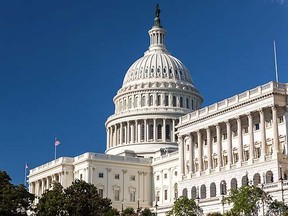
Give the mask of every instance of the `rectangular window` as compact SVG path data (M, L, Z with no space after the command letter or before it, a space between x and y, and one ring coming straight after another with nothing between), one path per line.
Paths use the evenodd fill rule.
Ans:
M130 194L130 202L135 202L135 193L136 195L135 191L131 191Z
M130 177L130 181L135 181L135 175L131 175Z
M115 201L119 201L120 199L120 190L115 190L114 193L114 197Z
M103 193L104 195L103 191L104 193L103 189L98 189L98 193L101 198L103 198Z
M158 174L156 177L156 180L159 180L160 178L160 176Z
M227 133L224 133L222 136L224 141L225 140L227 139Z
M99 173L98 177L100 178L104 178L104 173Z
M285 122L284 121L284 117L282 116L278 118L278 122L281 123Z
M188 152L189 150L189 146L188 144L186 149L187 149Z
M260 128L259 123L255 124L254 127L255 131L259 130Z
M164 179L168 178L167 177L167 173L164 174Z
M115 179L120 179L120 174L115 174Z
M217 136L215 136L214 135L213 140L214 143L217 142Z
M207 140L205 140L203 142L205 147L206 145L207 147Z
M243 130L244 133L248 133L248 127L244 127Z
M168 106L169 104L169 98L167 94L165 97L165 106Z
M249 150L245 150L244 153L244 161L250 160L249 159Z
M167 200L168 198L168 190L166 188L164 191L164 200Z

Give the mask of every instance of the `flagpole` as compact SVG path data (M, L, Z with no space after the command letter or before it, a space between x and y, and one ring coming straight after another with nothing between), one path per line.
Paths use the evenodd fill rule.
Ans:
M54 144L55 149L55 153L54 157L55 155L54 159L56 160L56 152L57 146L58 145ZM56 139L55 137L55 141L56 143Z
M24 186L26 187L27 173L27 163L25 163L25 167L24 178Z
M273 40L274 55L274 61L275 67L276 79L277 84L278 82L278 71L277 60L276 45L275 40Z

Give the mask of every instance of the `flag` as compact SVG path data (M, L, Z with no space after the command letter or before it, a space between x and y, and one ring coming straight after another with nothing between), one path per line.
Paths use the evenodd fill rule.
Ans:
M55 137L55 141L54 145L56 146L60 145L60 141Z
M29 169L29 166L27 162L25 165L26 170L27 169Z

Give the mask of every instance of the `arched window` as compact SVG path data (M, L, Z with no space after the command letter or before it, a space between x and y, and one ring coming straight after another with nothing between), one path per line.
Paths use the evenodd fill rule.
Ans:
M261 183L261 178L259 173L256 173L253 178L253 185L257 185Z
M180 97L180 107L183 107L183 99L184 98Z
M192 199L196 199L197 197L197 190L195 186L193 186L191 190L191 197Z
M171 138L170 129L170 125L168 124L166 124L165 133L166 131L166 140L170 140Z
M192 106L192 110L196 110L194 108L194 100L193 99L191 100Z
M190 99L186 98L186 108L189 109L189 100Z
M273 172L270 170L271 171L267 171L266 176L266 183L270 183L274 182L273 176Z
M145 128L144 124L141 124L140 133L141 142L142 141L144 141L144 132Z
M216 185L213 181L210 185L210 197L216 197Z
M149 140L152 140L153 138L154 129L153 124L149 124Z
M125 127L123 127L122 130L122 143L123 143L127 142L125 140L126 135L125 132Z
M184 188L182 192L182 196L187 197L188 197L188 192L186 188Z
M236 178L232 178L231 181L231 189L237 189L237 179Z
M206 199L206 187L203 183L203 185L201 185L200 192L201 190L200 194L200 198L202 199Z
M173 96L173 107L176 107L177 103L176 102L176 96Z
M160 124L158 124L157 129L157 139L162 139L162 125Z
M146 100L145 95L143 95L141 99L141 105L143 108L146 104L145 103L145 98Z
M165 102L164 100L165 104L164 102L165 106L167 106L169 105L169 98L167 94L165 97Z
M150 95L149 98L149 106L153 106L153 95Z
M161 95L157 95L157 106L160 106L161 104Z
M174 188L174 198L177 199L178 197L178 185L179 184L175 183Z
M226 195L227 193L227 187L225 179L224 181L223 179L220 183L220 194L222 195Z
M246 175L242 177L242 186L247 186L249 182L248 177L247 175Z
M137 95L134 99L134 107L137 107L138 105L138 97Z

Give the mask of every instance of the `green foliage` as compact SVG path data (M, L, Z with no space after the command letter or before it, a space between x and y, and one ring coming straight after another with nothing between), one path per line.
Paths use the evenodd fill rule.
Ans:
M144 216L152 216L153 215L150 209L148 208L144 208L141 215Z
M250 215L255 212L257 211L257 205L262 199L266 200L266 198L265 194L262 189L253 185L246 185L248 186L244 186L237 189L232 189L227 197L224 198L224 202L228 202L229 204L233 203L233 206L230 213L233 215L242 215L242 214L246 215Z
M128 207L123 210L123 214L126 216L129 216L136 215L135 212L135 211L132 207Z
M118 210L114 208L109 209L108 212L104 215L107 216L119 216L120 214Z
M212 213L208 213L207 216L224 216L220 213L218 212L214 212Z
M52 190L48 190L43 194L38 203L35 211L37 216L53 216L51 215L63 216L67 215L72 216L102 216L109 212L111 208L111 203L110 199L102 198L98 195L97 188L92 184L87 183L81 180L75 180L71 186L63 190L62 186L58 183L54 183Z
M26 216L28 210L31 210L31 205L35 197L34 195L29 193L24 186L25 185L14 185L10 182L11 180L10 176L8 175L6 171L1 171L0 169L0 215L18 216Z
M281 201L274 200L268 203L270 204L268 205L269 209L266 215L277 216L288 216L288 207L285 203Z
M166 216L187 216L187 215L191 216L195 216L202 215L202 210L196 203L194 199L188 199L187 197L181 196L175 201L173 207L170 211L166 213Z

